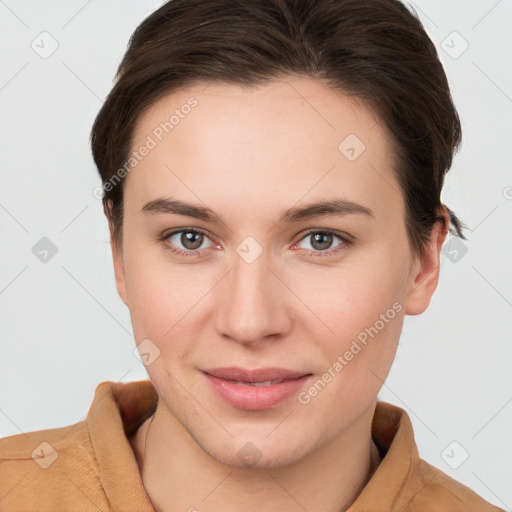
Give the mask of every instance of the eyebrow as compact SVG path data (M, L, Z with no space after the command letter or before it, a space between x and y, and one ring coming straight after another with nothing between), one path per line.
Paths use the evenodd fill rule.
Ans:
M278 221L279 224L289 224L318 217L331 215L340 216L351 214L362 214L374 218L375 216L372 210L365 206L354 202L339 198L312 203L299 207L293 207L282 212ZM141 213L155 213L176 214L191 217L214 224L226 224L221 216L209 208L200 205L188 203L172 198L160 198L149 202L142 207Z

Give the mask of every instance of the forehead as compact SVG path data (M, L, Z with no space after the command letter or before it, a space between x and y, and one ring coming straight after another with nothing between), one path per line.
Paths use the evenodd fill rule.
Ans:
M393 168L393 152L390 142L391 138L384 125L371 109L360 101L333 90L313 79L287 78L258 86L244 87L228 84L202 84L177 91L160 99L138 120L131 149L136 151L145 145L151 148L127 177L127 194L142 207L142 202L167 192L173 196L178 188L190 199L216 196L217 206L234 197L257 209L272 207L277 194L284 204L294 204L307 195L310 200L334 192L350 195L351 200L375 201L379 198L397 202L401 197Z
M361 139L368 139L369 132L373 132L372 143L376 150L386 150L380 143L385 141L379 140L386 130L372 109L358 98L345 95L326 86L317 80L290 77L277 80L261 85L242 86L231 84L219 84L213 83L197 85L168 94L151 106L139 119L134 131L134 141L150 134L159 139L171 134L176 141L183 135L191 142L187 128L193 129L195 144L205 142L205 135L214 144L223 143L244 144L246 150L254 146L246 135L257 137L257 142L267 142L269 151L277 147L282 151L285 146L273 137L278 134L287 136L283 141L291 147L294 140L297 152L303 146L299 145L305 137L313 143L324 141L324 146L338 150L338 143L350 130ZM183 137L179 142L186 142Z

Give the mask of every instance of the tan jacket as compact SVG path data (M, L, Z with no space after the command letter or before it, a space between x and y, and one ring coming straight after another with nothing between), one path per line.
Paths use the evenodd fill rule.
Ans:
M104 511L127 512L155 512L143 486L138 466L128 438L155 410L159 398L150 380L126 383L102 382L96 389L95 396L86 419L73 425L11 436L0 440L0 511L5 512L81 512ZM374 475L348 511L353 512L487 512L503 510L488 503L471 490L419 458L409 417L404 410L383 402L378 402L372 428L373 439L386 454Z

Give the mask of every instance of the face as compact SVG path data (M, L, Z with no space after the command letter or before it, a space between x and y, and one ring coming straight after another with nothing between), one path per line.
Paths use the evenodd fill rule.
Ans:
M242 467L248 454L256 467L276 467L294 462L337 441L372 409L393 360L405 313L416 314L426 309L437 282L438 251L444 235L435 235L422 257L414 258L410 250L404 219L404 202L393 169L389 134L369 108L313 80L293 78L247 89L229 85L194 86L160 99L138 122L132 148L139 155L124 184L123 245L113 256L119 294L129 308L136 341L147 355L147 371L167 412L204 451L220 462Z

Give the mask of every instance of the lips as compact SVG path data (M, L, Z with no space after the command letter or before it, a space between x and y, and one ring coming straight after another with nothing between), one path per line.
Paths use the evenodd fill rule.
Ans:
M237 367L229 367L225 368L220 368L203 370L204 373L222 379L229 380L244 384L262 384L276 381L280 381L299 378L308 374L304 372L300 372L279 368L268 368L248 370Z
M228 404L237 408L255 411L267 409L275 406L301 389L313 374L278 368L268 368L249 370L235 367L202 370L202 371L213 390Z

